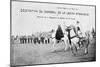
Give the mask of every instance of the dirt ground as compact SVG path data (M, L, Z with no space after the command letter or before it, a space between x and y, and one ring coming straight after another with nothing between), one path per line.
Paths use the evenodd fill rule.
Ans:
M57 44L56 44L54 48L52 44L12 44L11 47L11 65L15 65L13 66L20 65L28 65L43 64L58 63L63 63L67 62L65 63L69 62L67 63L71 62L75 62L90 61L94 61L96 60L95 56L96 58L95 54L96 56L96 45L95 40L89 45L88 49L89 47L88 51L90 52L86 55L84 55L84 48L83 48L78 51L79 55L75 56L73 56L73 55L70 50L71 49L69 49L65 51L64 49L65 45L63 43ZM55 50L57 51L54 51Z

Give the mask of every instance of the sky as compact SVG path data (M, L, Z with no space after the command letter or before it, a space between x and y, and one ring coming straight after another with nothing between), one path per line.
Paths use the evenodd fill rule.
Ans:
M57 26L60 25L63 27L63 23L64 24L67 26L70 26L68 25L73 24L73 25L77 22L75 21L79 21L81 25L82 29L82 30L86 31L87 30L91 30L92 27L96 28L95 27L95 7L91 6L81 6L71 5L55 4L39 3L23 2L19 2L13 1L12 4L12 21L11 19L12 25L12 35L29 35L36 32L44 32L44 31L46 32L51 30L52 29L57 29ZM72 12L77 13L75 12L84 13L88 13L88 16L80 15L66 15L68 14L61 15L55 14L43 13L27 12L21 12L21 9L39 10L55 11L55 12L59 11ZM44 17L56 17L56 19L47 18L43 18ZM57 19L60 17L66 18L68 19ZM58 7L65 8L67 9L58 9ZM72 10L72 8L74 9L78 9L76 10ZM38 16L43 17L41 18L37 17Z

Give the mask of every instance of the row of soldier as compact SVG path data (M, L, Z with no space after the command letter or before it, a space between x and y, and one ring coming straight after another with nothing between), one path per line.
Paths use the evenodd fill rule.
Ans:
M32 44L30 43L38 44L42 44L40 43L44 44L48 44L51 43L51 33L49 32L41 32L43 33L38 33L38 35L36 35L34 34L35 35L31 34L33 35L27 36L15 36L17 37L11 36L11 42L15 43L16 42L14 41L18 41L16 43L24 44ZM36 32L36 34L37 34L37 33Z
M31 43L38 44L36 43L41 44L39 43L45 44L43 43L47 44L50 43L50 38L42 37L29 38L22 37L21 39L20 37L20 43L22 44Z

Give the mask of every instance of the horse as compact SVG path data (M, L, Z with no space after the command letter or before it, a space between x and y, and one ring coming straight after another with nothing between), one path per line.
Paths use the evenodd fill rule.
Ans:
M85 55L87 53L89 42L89 35L86 34L85 38L83 34L80 29L78 32L77 27L73 26L75 25L69 25L71 26L66 26L66 30L65 28L66 32L68 32L68 38L70 46L71 51L73 55L76 55L78 49L80 49L84 44L85 50ZM71 37L70 35L70 31L73 30L75 34L75 35Z
M75 56L76 54L78 54L78 50L76 44L81 44L81 48L84 48L84 55L88 54L88 47L90 43L90 34L86 32L85 32L85 36L81 38L79 38L78 42L75 43L73 41L71 46L71 50L73 54ZM79 47L80 47L80 46ZM80 49L80 48L79 49Z
M85 37L82 41L82 44L85 48L85 54L88 54L88 47L90 43L90 34L89 33L85 33L86 36Z

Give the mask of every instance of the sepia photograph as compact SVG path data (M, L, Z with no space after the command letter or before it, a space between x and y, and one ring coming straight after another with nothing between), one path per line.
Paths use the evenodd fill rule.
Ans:
M88 5L74 4L60 3L56 3L29 1L20 1L12 0L10 6L11 11L10 12L11 19L10 30L10 65L13 66L29 66L40 65L55 64L72 63L85 62L89 62L96 61L96 6L94 5Z

